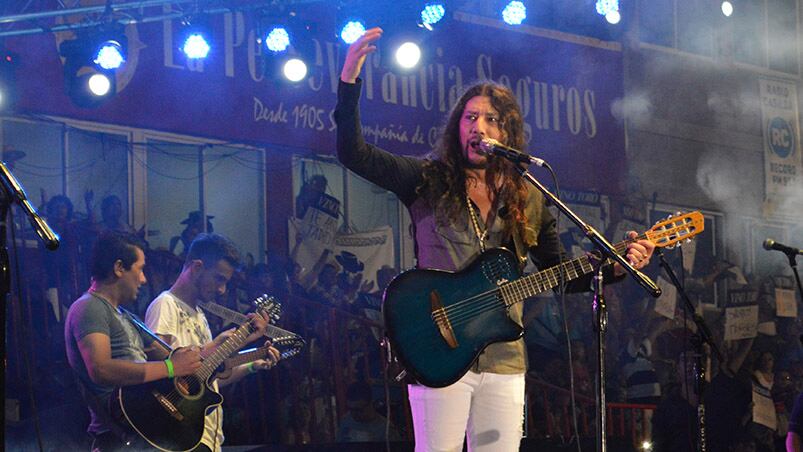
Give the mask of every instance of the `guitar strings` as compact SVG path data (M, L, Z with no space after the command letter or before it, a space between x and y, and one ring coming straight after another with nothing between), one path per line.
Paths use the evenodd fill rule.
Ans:
M586 274L583 264L585 256L570 261L566 264L560 266L563 277L554 279L554 283L548 275L552 268L525 277L518 280L465 299L436 311L431 317L437 322L446 319L451 325L462 325L487 312L508 307L504 302L504 289L512 291L511 295L524 295L524 284L537 284L536 288L540 291L557 286L572 269L581 276L573 264L579 261L582 274ZM614 247L620 255L626 248L629 243L646 237L645 233L633 239L629 239L618 244ZM502 303L487 304L494 301L501 301Z

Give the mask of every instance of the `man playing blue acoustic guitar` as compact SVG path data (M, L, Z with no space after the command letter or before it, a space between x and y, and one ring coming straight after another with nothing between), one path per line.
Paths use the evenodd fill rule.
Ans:
M433 158L423 159L394 155L368 143L362 136L358 106L361 82L358 78L367 55L375 50L382 33L381 28L372 28L350 46L342 69L334 118L337 124L337 151L339 160L348 168L373 183L395 193L408 209L413 223L418 268L452 271L461 270L487 250L503 247L514 250L519 260L530 258L542 270L559 264L560 248L554 218L547 209L542 194L526 184L510 161L484 155L478 145L486 137L518 150L525 146L523 119L514 94L506 87L489 81L468 87L452 108ZM519 450L522 430L526 362L523 339L508 342L498 342L488 345L459 380L444 387L429 387L419 384L409 385L409 396L413 418L416 451L460 451L467 435L469 451L506 452ZM627 258L638 270L648 264L655 245L647 240L635 240L627 245ZM568 291L588 290L590 278L578 278L567 286ZM521 302L509 307L509 319L521 325ZM612 271L619 276L625 271L616 265ZM427 346L411 353L427 354ZM446 338L451 326L443 325Z

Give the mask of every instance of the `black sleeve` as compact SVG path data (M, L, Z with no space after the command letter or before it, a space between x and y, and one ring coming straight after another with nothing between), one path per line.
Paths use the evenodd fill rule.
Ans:
M395 155L366 142L362 134L358 104L362 82L358 79L357 83L352 84L339 81L338 99L334 114L335 121L337 125L337 153L339 161L346 167L358 175L379 186L396 194L402 202L409 206L416 197L416 188L421 184L423 161L416 158Z
M554 217L545 205L542 210L541 222L537 244L535 247L530 248L530 256L540 271L557 265L560 263L560 254L564 252L564 260L570 260L581 256L566 256L558 235L556 221ZM592 284L593 274L587 274L571 281L566 285L566 293L586 292L592 289L591 282ZM617 282L624 278L622 276L618 277L614 276L613 267L609 265L603 269L603 281L606 283Z

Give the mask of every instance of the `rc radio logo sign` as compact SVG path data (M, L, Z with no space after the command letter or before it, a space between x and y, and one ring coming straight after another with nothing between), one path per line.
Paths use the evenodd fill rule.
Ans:
M779 157L785 159L794 153L795 149L795 134L791 124L786 119L779 117L775 117L768 122L768 131L767 135L770 149Z

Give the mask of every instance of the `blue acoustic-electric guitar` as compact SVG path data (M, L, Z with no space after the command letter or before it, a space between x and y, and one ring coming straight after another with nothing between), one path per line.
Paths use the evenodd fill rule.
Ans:
M431 387L444 387L457 381L467 372L480 353L491 343L519 340L523 333L523 328L509 317L508 310L513 305L558 285L561 279L568 281L592 272L595 268L587 255L523 277L516 256L506 249L499 248L485 251L463 269L456 272L428 269L415 269L404 272L395 278L386 289L382 308L387 336L399 361L420 384ZM659 247L672 247L704 230L704 219L699 210L669 218L658 223L648 231L634 239L623 241L615 246L616 251L623 255L628 244L639 239L649 239Z

